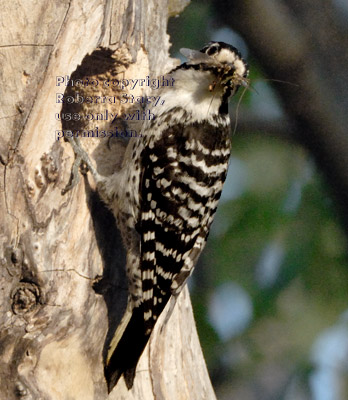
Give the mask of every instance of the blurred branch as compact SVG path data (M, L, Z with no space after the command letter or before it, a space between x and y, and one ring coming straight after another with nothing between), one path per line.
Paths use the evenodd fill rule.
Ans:
M235 134L238 135L248 134L252 134L257 133L261 135L274 137L279 138L286 140L293 141L293 128L291 125L289 120L285 118L279 118L267 119L253 113L245 109L240 114L238 118L237 126ZM231 114L232 125L234 124L234 120L235 116Z
M342 222L348 235L348 138L347 131L348 121L347 106L344 94L348 91L346 68L347 64L347 40L334 23L333 5L325 3L321 0L314 2L308 0L302 3L292 0L287 2L271 0L235 0L232 4L225 0L217 0L215 4L218 17L241 33L269 77L299 84L300 88L285 85L276 88L284 105L284 109L292 119L296 127L292 132L293 138L308 149L325 175L336 199ZM316 23L308 23L315 14ZM328 40L334 41L329 47Z

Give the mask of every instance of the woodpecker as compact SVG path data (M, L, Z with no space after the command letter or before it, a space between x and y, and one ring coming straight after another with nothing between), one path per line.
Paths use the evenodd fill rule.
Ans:
M127 310L111 342L106 361L105 374L110 392L123 374L128 390L132 387L137 364L159 317L169 300L175 298L181 291L191 273L205 245L225 180L230 156L230 120L228 112L228 99L236 93L239 87L248 85L248 66L236 48L223 42L210 42L200 50L181 49L181 53L189 60L168 73L167 78L172 80L173 85L159 88L156 94L161 97L162 104L155 109L152 103L147 104L146 108L156 116L144 122L139 136L131 138L127 146L121 169L110 176L100 176L75 137L70 139L76 157L73 172L76 176L77 165L84 160L96 181L98 193L113 213L127 251L126 269L129 283Z

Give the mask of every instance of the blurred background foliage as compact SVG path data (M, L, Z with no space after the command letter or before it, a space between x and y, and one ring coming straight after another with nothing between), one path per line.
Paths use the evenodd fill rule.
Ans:
M346 207L342 186L336 185L333 176L343 176L341 171L329 169L330 155L323 157L320 147L325 145L316 136L317 131L297 115L283 90L293 90L299 98L311 101L305 87L290 75L289 84L269 81L271 77L266 64L248 45L248 39L237 32L232 18L230 24L221 18L227 7L229 13L246 18L245 3L257 14L259 6L273 1L258 0L252 9L252 0L246 0L242 6L240 1L197 1L193 1L179 17L170 19L168 30L171 36L173 56L183 60L178 51L182 47L198 49L211 40L225 41L238 48L250 65L251 88L244 92L240 90L230 103L232 126L237 119L238 124L233 139L231 163L223 194L207 245L190 283L193 304L202 346L218 399L257 400L269 399L304 400L348 400L348 275ZM305 0L306 6L313 6L312 13L320 13L321 6L330 11L336 9L336 35L348 31L348 3L338 0L327 3ZM280 1L286 12L296 20L309 38L317 33L301 19L297 1ZM336 156L345 159L345 144L338 136L336 150L343 152ZM336 52L348 52L347 48L335 48ZM239 20L238 27L246 25L246 20ZM305 142L298 138L303 134L307 138ZM340 84L348 87L347 79ZM292 45L284 42L284 49ZM317 111L317 120L323 117ZM348 165L341 163L343 170Z

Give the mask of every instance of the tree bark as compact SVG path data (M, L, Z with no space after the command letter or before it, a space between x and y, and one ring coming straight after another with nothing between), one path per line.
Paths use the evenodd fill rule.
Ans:
M0 399L85 399L215 399L200 347L187 289L180 295L169 322L161 327L162 316L139 363L133 388L128 392L122 379L108 397L103 371L105 354L109 339L122 316L127 294L124 267L124 252L112 215L99 200L90 177L81 180L77 187L64 196L60 193L68 181L74 156L69 144L57 138L62 129L91 128L95 122L59 120L61 109L83 115L105 112L105 104L63 104L56 101L57 93L84 96L120 96L123 90L98 86L57 86L57 77L103 82L108 79L155 77L171 68L175 62L168 58L169 39L166 30L168 16L180 13L188 0L151 1L123 0L17 1L10 2L2 1L0 58L2 66L1 85L0 186L1 217L0 338ZM101 172L110 172L119 161L105 140L88 138L83 145L93 156ZM109 105L108 111L124 112L118 103ZM100 121L100 127L107 127L110 121ZM141 95L140 87L132 95Z

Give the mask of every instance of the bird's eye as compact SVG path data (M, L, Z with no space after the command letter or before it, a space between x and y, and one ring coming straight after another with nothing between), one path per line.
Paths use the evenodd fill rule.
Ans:
M211 48L207 49L206 53L211 56L211 55L215 54L218 50L219 49L215 46L212 46L214 47L209 47Z

